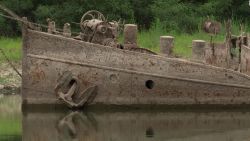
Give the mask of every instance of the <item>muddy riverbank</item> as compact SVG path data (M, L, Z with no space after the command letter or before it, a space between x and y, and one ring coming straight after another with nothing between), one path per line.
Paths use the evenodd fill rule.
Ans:
M0 95L7 95L20 94L21 83L21 79L20 77L8 63L0 63ZM21 72L21 63L15 63L14 66L19 70L17 71Z

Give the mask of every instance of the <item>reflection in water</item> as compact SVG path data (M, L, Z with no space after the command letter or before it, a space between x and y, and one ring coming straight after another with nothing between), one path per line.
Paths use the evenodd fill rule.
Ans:
M22 117L21 108L19 105L21 105L21 97L17 95L9 96L4 96L0 94L0 141L21 141L22 138L21 133L22 124L21 126Z
M78 113L79 112L73 112L65 117L61 120L60 120L56 129L58 132L59 137L60 141L66 141L70 140L70 139L74 141L83 140L87 137L93 133L96 134L97 132L96 121L90 119L92 118L87 115Z
M146 132L146 137L154 137L154 132L152 128L151 127L147 129Z
M92 112L86 113L74 112L66 114L62 113L41 113L33 112L23 114L23 141L141 141L150 140L159 141L163 140L174 141L212 141L210 140L219 141L250 141L250 112L244 112L246 113L238 112L234 113L230 112L189 113L189 112L180 113L176 112L122 112Z

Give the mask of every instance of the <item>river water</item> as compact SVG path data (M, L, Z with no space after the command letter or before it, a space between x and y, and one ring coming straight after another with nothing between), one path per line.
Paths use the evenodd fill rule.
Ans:
M119 110L97 111L99 110L91 111L49 111L28 111L22 112L15 110L9 112L3 116L3 105L0 98L0 110L1 114L0 119L0 140L7 141L90 141L168 141L250 141L250 112L242 111L198 111L194 112L188 111L183 112L177 111L171 111L135 110L131 111L129 110L123 111ZM8 103L9 105L5 107L14 106Z

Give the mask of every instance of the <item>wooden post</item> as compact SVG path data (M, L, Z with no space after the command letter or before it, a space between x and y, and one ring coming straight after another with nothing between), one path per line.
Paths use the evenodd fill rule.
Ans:
M174 37L170 36L161 36L160 39L160 49L161 53L167 55L167 56L171 56L173 48L174 48Z
M192 45L192 59L202 62L206 61L205 60L205 50L206 42L203 40L193 40Z
M138 30L137 25L131 24L126 24L124 28L124 47L125 49L136 48L137 46L137 34Z

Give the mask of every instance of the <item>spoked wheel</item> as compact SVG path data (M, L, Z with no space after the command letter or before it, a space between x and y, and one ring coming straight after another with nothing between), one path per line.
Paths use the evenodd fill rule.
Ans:
M84 29L84 24L89 21L95 19L102 21L106 21L106 19L102 13L98 11L94 10L93 10L86 12L82 17L80 22L80 26L83 31Z

